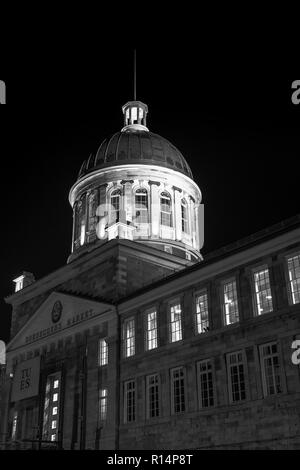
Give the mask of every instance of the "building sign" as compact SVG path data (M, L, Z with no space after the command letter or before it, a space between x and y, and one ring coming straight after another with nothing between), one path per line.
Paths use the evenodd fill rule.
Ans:
M13 381L11 401L15 402L38 395L39 391L40 360L39 356L29 360L25 361L17 365Z
M97 312L92 308L89 309L74 315L67 318L62 322L54 323L51 327L45 328L34 333L30 335L25 337L26 344L28 344L56 333L62 330L70 327L83 321L88 320L94 317L100 313ZM61 302L56 302L53 307L51 314L52 322L56 321L57 322L61 319L61 316L63 308Z

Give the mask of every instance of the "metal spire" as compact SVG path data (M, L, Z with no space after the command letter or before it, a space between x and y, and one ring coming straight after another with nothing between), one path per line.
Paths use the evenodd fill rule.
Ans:
M134 101L136 101L136 50L134 50Z

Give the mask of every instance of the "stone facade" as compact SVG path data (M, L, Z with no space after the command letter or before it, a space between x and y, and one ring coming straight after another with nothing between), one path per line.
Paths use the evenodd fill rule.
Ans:
M23 446L46 446L26 439L37 440L37 431L42 425L46 378L53 372L62 370L61 409L59 435L59 445L66 449L90 448L95 449L292 449L300 447L300 368L292 363L292 343L300 333L300 315L299 304L293 305L290 300L289 280L287 276L287 257L300 253L300 219L297 217L287 223L211 255L203 262L183 268L178 259L166 253L128 241L114 240L107 243L106 255L101 248L97 262L95 255L87 254L64 267L59 273L37 282L7 299L14 307L13 337L8 349L7 374L14 371L17 363L21 363L37 355L41 355L40 395L7 406L6 438L8 447L16 445L10 443L13 412L18 409L19 417L17 440ZM267 265L269 269L273 307L271 312L256 316L253 295L253 268ZM280 375L280 391L272 396L265 393L263 383L261 345L277 344ZM245 399L232 404L229 395L228 354L240 351L243 356ZM221 289L224 279L237 279L239 322L224 326ZM214 405L204 409L201 404L197 363L209 359L212 363ZM204 288L208 291L209 329L201 334L195 334L195 295ZM179 366L184 372L184 390L185 410L180 413L173 413L171 371ZM151 418L147 415L146 379L150 374L159 374L159 416ZM182 340L171 343L169 335L170 321L169 313L170 301L175 298L180 301L182 308ZM150 351L145 350L145 313L151 307L155 307L157 314L158 347ZM62 328L50 336L46 330L52 305L58 298L63 303L66 318L62 320ZM127 381L135 381L135 418L133 422L124 422L124 386ZM124 358L123 322L132 317L135 323L135 354L131 357ZM105 421L99 423L99 389L108 389L107 413ZM105 337L108 345L108 365L99 366L99 341ZM29 336L34 325L34 331L45 329L45 335ZM80 312L94 310L95 314L87 318ZM153 249L156 254L156 267L153 261Z

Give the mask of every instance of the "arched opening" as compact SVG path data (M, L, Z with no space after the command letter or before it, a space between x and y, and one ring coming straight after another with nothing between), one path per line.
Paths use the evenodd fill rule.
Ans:
M188 208L187 203L185 199L182 199L181 204L181 214L182 228L182 232L187 233L189 232L189 228L188 213Z
M110 198L110 222L113 223L118 222L119 220L120 205L121 191L122 190L118 189L112 192Z
M143 188L139 188L135 193L135 222L138 224L144 224L148 223L148 194L147 190Z
M172 221L172 205L171 196L166 192L162 192L160 198L160 217L161 225L164 226L171 227L173 226Z

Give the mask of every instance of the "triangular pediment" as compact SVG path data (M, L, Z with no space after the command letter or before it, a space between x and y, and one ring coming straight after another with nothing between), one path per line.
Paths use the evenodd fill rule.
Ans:
M114 307L110 304L88 299L84 297L58 292L52 292L49 296L30 318L11 341L7 346L7 352L22 347L65 331L67 335L71 328L81 323L85 323L94 318L106 312L113 311Z

